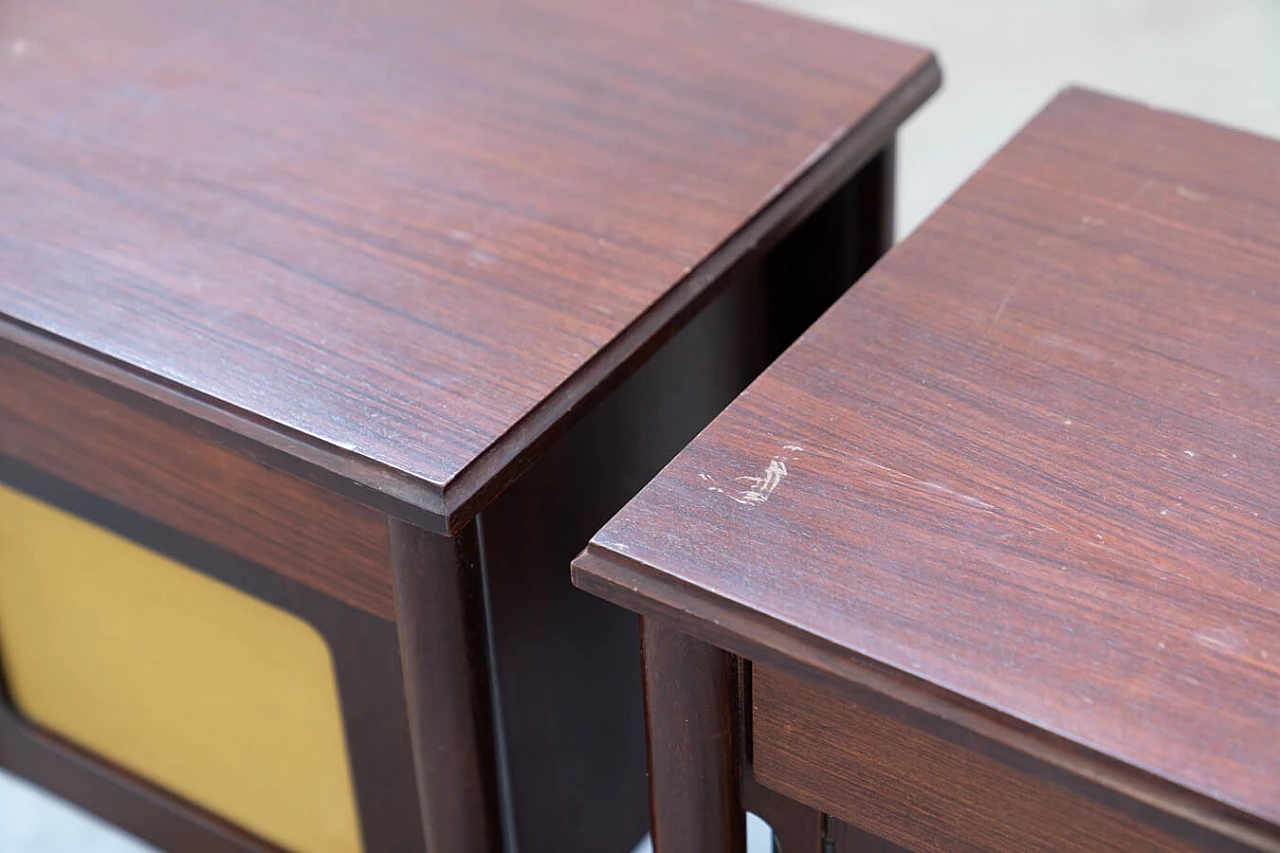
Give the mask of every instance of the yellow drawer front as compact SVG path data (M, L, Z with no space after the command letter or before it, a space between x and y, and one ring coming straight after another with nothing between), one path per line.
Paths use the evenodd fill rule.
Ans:
M333 666L327 645L317 631L297 617L63 511L0 484L0 658L14 702L28 719L279 845L299 853L359 853L361 845Z

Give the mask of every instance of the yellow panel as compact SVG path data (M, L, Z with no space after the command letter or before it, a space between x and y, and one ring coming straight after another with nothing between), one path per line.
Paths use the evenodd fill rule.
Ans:
M326 643L309 624L286 612L67 513L0 485L0 656L15 703L29 719L263 837L298 853L359 853L361 845L332 661Z

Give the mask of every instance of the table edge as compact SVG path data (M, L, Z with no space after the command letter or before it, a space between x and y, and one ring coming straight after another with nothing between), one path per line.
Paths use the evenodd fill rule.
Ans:
M437 482L265 418L29 324L0 312L0 345L33 355L41 365L130 403L207 438L430 531L452 534L464 527L531 464L539 452L567 430L599 396L625 378L716 293L732 266L769 247L783 230L818 206L826 189L834 190L894 137L897 128L941 86L941 70L933 53L922 50L920 59L885 97L802 168L793 180L687 274L516 423L445 482Z
M922 730L962 746L972 746L973 735L992 746L991 757L1044 778L1109 807L1134 803L1151 813L1171 817L1183 836L1188 825L1202 835L1228 839L1248 849L1280 853L1280 827L1215 797L1169 780L921 678L841 646L786 621L751 608L592 540L571 563L571 579L577 588L644 617L667 621L690 635L748 659L790 670L890 715L908 715Z

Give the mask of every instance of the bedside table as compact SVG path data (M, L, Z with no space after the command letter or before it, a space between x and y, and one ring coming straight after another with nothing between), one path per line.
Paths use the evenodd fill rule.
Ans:
M603 529L576 563L576 584L642 614L656 849L660 852L740 850L743 802L782 828L783 850L1094 851L1280 850L1280 749L1274 736L1280 687L1280 524L1280 430L1280 143L1074 89L1059 96L911 237L899 244Z
M170 850L321 852L627 849L645 830L643 739L634 620L572 589L562 569L596 529L889 245L894 131L939 84L928 52L737 3L376 3L23 0L0 16L0 556L0 649L7 703L0 717L0 764Z

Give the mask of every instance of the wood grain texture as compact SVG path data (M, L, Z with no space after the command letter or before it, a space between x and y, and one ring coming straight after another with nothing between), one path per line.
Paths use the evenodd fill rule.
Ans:
M722 291L545 451L477 517L486 586L494 675L497 684L517 848L522 850L593 851L631 849L649 827L641 682L635 616L572 587L565 568L586 541L887 249L891 241L892 151L878 155L759 262L736 268Z
M397 623L405 674L405 688L423 830L428 853L489 853L505 849L499 783L501 757L495 740L491 679L486 653L485 617L478 542L473 527L460 536L445 538L393 519L390 527L400 611Z
M1258 849L1280 850L1280 749L1274 736L1280 687L1280 525L1280 292L1280 144L1076 90L1060 96L912 237L897 247L595 538L577 568L578 583L643 613L666 614L688 631L755 658L794 663L886 695L950 726L953 738L972 731L1097 789L1113 791Z
M1077 795L1011 769L998 762L814 686L796 676L759 665L753 670L753 749L755 774L761 783L917 853L960 853L964 851L999 853L1188 853L1199 848L1153 830L1128 815L1118 814Z
M352 501L202 440L170 424L41 369L0 348L0 454L17 459L174 528L249 559L372 614L389 619L395 615L385 516Z
M719 281L721 272L792 225L866 161L938 84L938 71L927 52L735 2L512 0L353 3L162 0L17 0L0 13L5 72L0 85L0 315L97 353L235 417L234 428L359 484L445 516L457 530L596 387Z
M642 618L640 627L651 810L651 835L655 853L746 853L746 828L740 772L738 663L730 654L685 634L660 621Z

